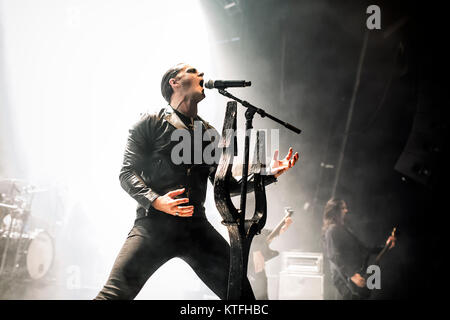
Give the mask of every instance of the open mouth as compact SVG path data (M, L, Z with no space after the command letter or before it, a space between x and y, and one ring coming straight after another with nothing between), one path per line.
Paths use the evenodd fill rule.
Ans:
M204 81L203 79L199 81L201 82L199 83L201 87L203 87Z

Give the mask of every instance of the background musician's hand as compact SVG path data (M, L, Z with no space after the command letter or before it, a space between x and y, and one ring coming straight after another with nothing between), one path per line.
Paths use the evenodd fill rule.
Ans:
M395 245L396 241L396 237L394 236L389 236L389 237L386 242L386 245L389 245L390 243L389 249L392 249Z
M175 199L175 197L181 194L185 191L185 188L177 189L178 190L171 191L162 196L161 196L154 200L152 204L154 208L165 213L177 216L184 217L191 217L193 214L194 206L180 206L181 204L190 202L188 198Z
M365 279L358 273L356 273L351 277L351 281L357 285L357 286L362 288L365 287L366 283Z
M253 258L255 273L258 273L264 270L265 266L265 260L263 255L261 251L257 251L253 252Z
M292 222L293 222L291 217L286 217L284 220L284 224L280 230L279 235L280 235L287 230L287 229Z

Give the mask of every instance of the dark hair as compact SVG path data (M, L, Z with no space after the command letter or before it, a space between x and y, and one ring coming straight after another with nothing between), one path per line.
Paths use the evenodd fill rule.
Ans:
M176 65L167 70L163 76L161 82L161 91L162 95L166 101L170 104L170 100L173 93L173 90L169 82L170 79L176 77L176 75L187 65L184 63L180 63Z
M341 218L341 210L346 202L344 200L335 198L331 198L326 204L324 209L323 218L323 222L322 233L325 233L329 226L334 224L338 224L342 223Z

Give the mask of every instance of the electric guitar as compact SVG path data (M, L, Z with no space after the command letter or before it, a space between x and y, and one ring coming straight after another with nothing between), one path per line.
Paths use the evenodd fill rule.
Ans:
M367 280L370 275L371 274L367 274L367 269L369 265L379 265L380 261L385 254L389 249L391 243L385 244L383 248L378 254L372 263L369 264L370 256L373 254L368 253L364 260L363 265L358 273L367 281ZM367 282L364 287L358 287L354 282L349 279L350 289L354 295L361 299L368 299L373 291L367 287ZM397 232L397 227L394 227L391 233L391 236L395 237Z
M286 214L281 220L278 224L264 240L261 252L263 254L265 261L268 261L279 255L279 252L275 250L272 250L269 246L273 239L279 236L281 228L283 227L285 223L285 219L292 216L294 212L295 211L288 207L285 210Z

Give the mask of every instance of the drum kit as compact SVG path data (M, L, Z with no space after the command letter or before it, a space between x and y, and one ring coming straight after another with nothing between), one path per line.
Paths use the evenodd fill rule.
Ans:
M31 215L31 205L34 195L37 193L45 191L23 181L16 179L5 179L0 181L0 285L10 281L18 281L22 280L33 281L42 279L48 274L53 263L55 250L53 239L48 232L41 228L37 228L29 223Z

